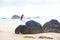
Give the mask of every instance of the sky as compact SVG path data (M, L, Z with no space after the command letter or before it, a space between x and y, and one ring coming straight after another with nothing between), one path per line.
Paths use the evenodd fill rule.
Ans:
M10 17L14 15L17 15L21 16L23 14L26 16L24 17L29 16L60 16L60 0L0 0L0 17Z

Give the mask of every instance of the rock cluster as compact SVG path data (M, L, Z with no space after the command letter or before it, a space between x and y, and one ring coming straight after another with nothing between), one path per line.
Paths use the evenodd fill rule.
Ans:
M20 25L15 29L15 33L18 34L20 33L25 34L31 34L44 33L51 32L60 33L60 23L55 19L54 19L50 20L50 21L45 23L43 26L39 23L33 20L28 21L24 24L26 25Z

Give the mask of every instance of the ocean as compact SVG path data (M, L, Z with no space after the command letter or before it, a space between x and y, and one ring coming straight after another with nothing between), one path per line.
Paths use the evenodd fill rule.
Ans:
M58 16L42 16L40 17L29 17L23 18L23 20L18 19L14 19L8 18L4 19L0 18L0 24L10 24L8 23L13 24L20 24L25 25L26 22L30 20L33 20L40 23L42 25L47 22L53 19L55 19L59 21L60 23L60 17Z

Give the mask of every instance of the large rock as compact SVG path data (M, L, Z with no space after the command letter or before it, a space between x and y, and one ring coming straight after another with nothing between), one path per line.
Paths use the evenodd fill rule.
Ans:
M19 25L15 30L15 34L24 33L25 25Z
M51 32L60 33L60 24L57 20L53 19L52 20L48 22L43 25L44 32Z
M7 18L3 18L1 19L5 19Z
M42 33L43 31L41 24L39 24L39 23L32 20L26 22L25 30L25 34L31 34Z
M13 14L12 19L20 19L20 16L16 15L14 15Z

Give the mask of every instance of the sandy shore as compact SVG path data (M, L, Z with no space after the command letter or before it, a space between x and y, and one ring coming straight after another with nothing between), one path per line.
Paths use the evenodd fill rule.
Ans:
M14 33L15 28L19 25L15 24L0 24L0 40L60 40L60 33L46 33L34 34L25 34L27 35L18 34L18 35ZM44 36L46 37L44 38L38 38L41 36L45 37ZM47 37L51 37L53 39L45 38Z

